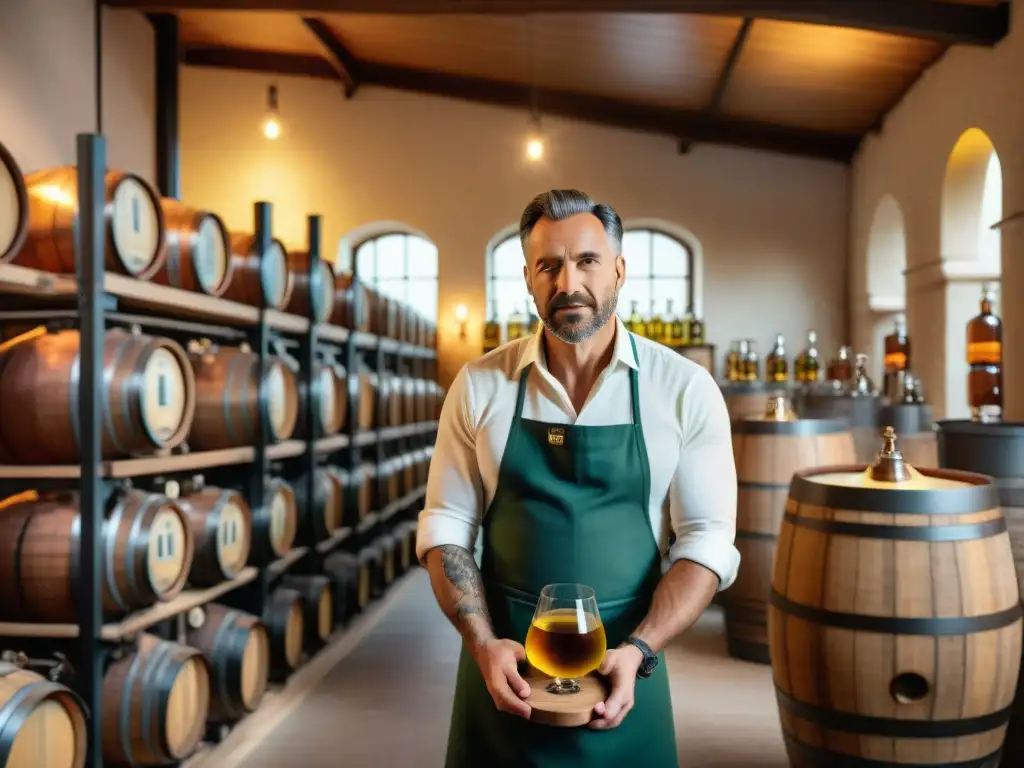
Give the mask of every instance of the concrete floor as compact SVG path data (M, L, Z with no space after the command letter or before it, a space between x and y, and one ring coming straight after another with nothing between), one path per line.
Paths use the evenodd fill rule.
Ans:
M392 589L380 620L279 725L270 730L244 760L245 768L440 768L443 764L460 638L437 609L426 573L419 568ZM668 658L682 768L787 768L769 668L728 658L720 609L711 608L677 645L669 649Z

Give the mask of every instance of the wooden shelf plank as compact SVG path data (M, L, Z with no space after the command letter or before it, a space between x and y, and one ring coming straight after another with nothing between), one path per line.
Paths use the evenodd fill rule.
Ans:
M273 577L288 570L291 566L305 555L309 551L307 547L298 547L294 548L282 557L266 566L264 574L268 577Z
M267 310L266 314L268 325L272 328L282 331L299 334L307 331L309 324L308 319L297 315L288 314L275 310Z
M267 458L273 460L277 459L292 458L301 455L305 450L306 442L299 440L289 440L276 444L267 446L266 450Z
M352 527L343 527L334 532L329 538L317 543L315 546L316 551L322 554L326 554L339 544L348 538L353 532Z
M175 455L150 457L104 462L102 472L104 476L112 478L128 478L139 476L185 471L252 462L254 458L254 449L250 447L238 447L225 449Z
M116 296L129 306L161 311L171 310L176 316L184 315L208 320L212 319L232 324L255 325L259 319L259 311L255 307L228 300L143 281L117 274L107 273L104 280L105 290Z
M118 622L104 624L100 636L106 641L117 641L146 629L160 622L210 602L255 579L260 571L254 567L247 567L233 579L209 588L198 590L186 590L170 601L158 603L151 607L137 612ZM0 623L0 636L7 637L73 638L78 636L79 628L77 624Z
M349 444L349 439L347 435L343 434L340 434L317 440L316 447L316 453L327 453L347 447Z
M340 326L329 324L319 324L317 327L317 337L332 343L342 344L346 342L349 336L349 329Z
M371 430L357 432L352 441L353 445L360 447L375 444L378 440L378 436L376 432Z
M419 499L425 497L425 487L420 487L409 493L397 500L387 505L379 514L379 521L384 523L404 508L414 503Z
M76 465L0 465L0 479L74 479L80 477L80 467Z
M11 264L0 264L0 293L29 294L51 296L73 296L77 294L77 285L75 279L71 276L55 274Z

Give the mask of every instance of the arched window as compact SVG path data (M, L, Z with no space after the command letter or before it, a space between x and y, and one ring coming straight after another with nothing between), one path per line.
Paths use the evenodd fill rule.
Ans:
M380 235L362 242L355 250L355 261L360 279L379 292L400 301L430 320L436 321L438 314L438 251L436 246L424 237L414 234L397 232Z
M681 240L659 231L650 229L632 229L625 232L622 247L626 265L626 280L620 293L617 311L622 318L629 318L634 302L640 315L647 318L653 309L664 318L668 313L680 317L693 303L693 258L691 249ZM496 309L499 319L507 319L513 312L536 311L523 277L524 255L517 233L503 240L492 248L488 269L488 318Z

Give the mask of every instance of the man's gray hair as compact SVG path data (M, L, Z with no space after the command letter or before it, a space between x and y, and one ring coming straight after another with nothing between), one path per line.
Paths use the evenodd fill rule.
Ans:
M542 218L561 221L582 213L591 213L602 223L617 256L621 251L623 228L620 217L610 205L595 202L587 195L577 189L553 189L536 196L525 208L520 221L519 236L525 254L528 239L538 221Z

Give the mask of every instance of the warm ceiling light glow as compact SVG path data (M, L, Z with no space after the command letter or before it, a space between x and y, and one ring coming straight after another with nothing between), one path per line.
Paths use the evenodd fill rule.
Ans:
M280 137L281 129L278 108L278 98L276 85L269 85L267 95L267 115L263 127L264 136L269 140L275 140Z
M542 140L536 136L527 141L526 148L527 157L531 160L536 161L542 158L544 153L544 145Z
M276 140L280 134L280 125L277 119L271 117L266 120L263 128L265 137L269 140Z
M468 318L468 311L467 307L463 304L458 304L455 308L455 315L456 319L460 322L465 322Z

